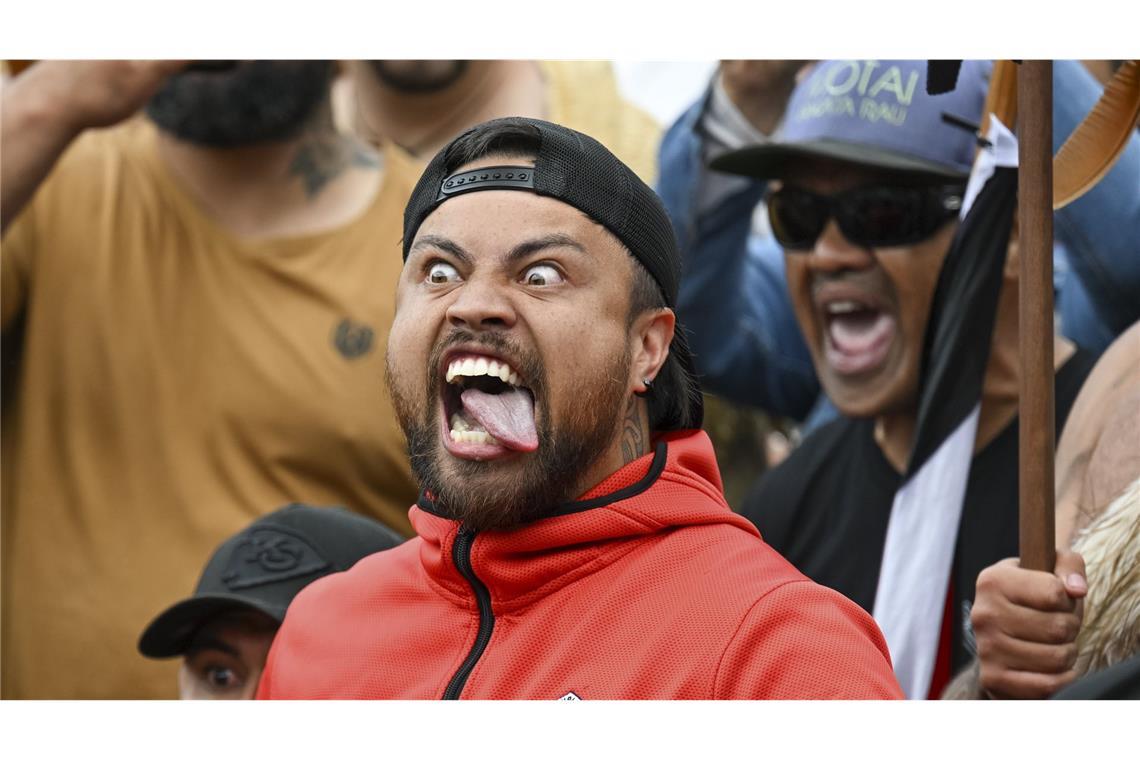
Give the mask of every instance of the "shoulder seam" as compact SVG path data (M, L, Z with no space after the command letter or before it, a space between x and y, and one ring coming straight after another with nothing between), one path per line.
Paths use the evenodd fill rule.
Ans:
M770 595L788 585L800 583L813 583L808 578L799 578L782 581L766 591L746 610L723 649L721 655L718 660L713 682L712 699L719 699L720 683L721 672L725 658L740 634L745 624L757 607Z

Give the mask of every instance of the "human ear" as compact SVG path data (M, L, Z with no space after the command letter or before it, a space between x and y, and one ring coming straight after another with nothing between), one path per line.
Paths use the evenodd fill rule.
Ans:
M675 312L667 308L647 310L636 318L631 329L632 352L630 384L632 392L641 393L647 391L668 357L669 347L672 341L676 324Z

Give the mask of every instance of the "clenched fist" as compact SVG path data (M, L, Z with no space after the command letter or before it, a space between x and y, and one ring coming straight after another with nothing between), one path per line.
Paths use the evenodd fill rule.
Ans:
M971 616L978 647L981 686L993 696L1038 699L1047 697L1077 677L1073 667L1077 658L1076 640L1083 618L1083 597L1088 593L1083 558L1075 552L1058 550L1054 574L1019 568L1017 559L1008 559L987 568L978 576L976 597Z

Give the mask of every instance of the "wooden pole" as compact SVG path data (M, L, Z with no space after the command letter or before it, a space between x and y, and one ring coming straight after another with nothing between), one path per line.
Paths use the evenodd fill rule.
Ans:
M1054 422L1053 286L1052 147L1052 61L1023 61L1018 77L1019 169L1018 207L1020 267L1019 492L1020 561L1023 568L1052 572L1055 564L1054 470L1055 427Z

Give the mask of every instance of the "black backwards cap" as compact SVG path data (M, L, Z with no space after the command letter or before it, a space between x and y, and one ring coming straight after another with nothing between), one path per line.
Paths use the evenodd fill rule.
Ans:
M153 659L184 655L198 629L211 618L224 611L250 609L262 611L280 624L291 601L306 586L320 577L348 569L365 556L396 546L403 540L383 524L340 508L290 504L257 520L219 546L206 565L193 595L167 608L146 627L138 643L140 653Z
M592 137L561 125L533 118L513 117L488 121L464 132L436 154L421 176L406 207L404 216L403 257L405 262L421 223L443 202L458 195L480 190L522 190L549 197L574 207L612 233L644 267L662 291L667 307L675 309L681 271L681 258L671 222L658 195L606 147ZM521 125L534 129L539 144L534 166L494 166L454 173L462 159L452 147L477 131L484 131L499 124ZM696 384L696 373L683 327L677 322L670 351ZM703 417L703 404L698 391L691 398L694 419L676 427L700 427ZM506 149L487 151L487 155L514 152Z

